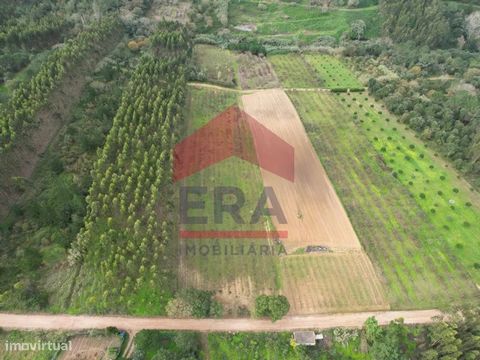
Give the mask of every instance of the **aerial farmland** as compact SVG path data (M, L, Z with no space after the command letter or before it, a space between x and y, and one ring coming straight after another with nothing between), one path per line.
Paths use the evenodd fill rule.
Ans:
M305 1L141 0L21 1L16 4L0 4L0 315L0 337L7 343L1 358L20 359L22 354L7 344L53 341L73 345L73 350L37 353L29 346L24 358L101 359L344 359L475 359L480 357L480 66L480 6L473 1L365 0Z

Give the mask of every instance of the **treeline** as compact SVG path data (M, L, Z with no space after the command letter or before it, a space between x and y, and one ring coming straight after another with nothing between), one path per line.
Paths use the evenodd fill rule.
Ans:
M444 47L456 47L460 38L467 42L466 47L474 46L476 40L467 30L466 23L466 12L465 8L458 5L439 0L400 0L396 1L386 0L380 1L380 14L383 20L383 35L389 37L397 42L413 41L417 45L426 45L432 48Z
M165 54L165 49L168 52L166 53L174 51L184 52L190 48L190 41L187 32L186 28L183 27L174 22L162 22L158 25L160 29L156 32L149 38L154 50L159 54Z
M61 79L70 71L101 42L106 40L120 24L116 18L109 17L91 25L92 27L82 32L73 39L68 40L63 47L56 50L52 53L41 67L38 73L33 76L28 82L23 83L14 91L6 104L0 108L0 152L12 146L16 138L26 127L35 123L35 116L38 110L47 103L50 94Z
M39 19L35 19L29 18L24 21L20 21L0 31L0 46L23 46L29 48L36 48L43 47L45 43L50 45L61 39L62 35L71 24L61 15L53 13Z
M162 313L165 305L171 296L166 251L174 226L171 214L174 205L172 201L172 149L177 140L177 130L181 124L186 84L185 73L186 51L180 51L185 42L180 41L177 48L171 42L172 52L163 51L162 56L144 54L124 94L105 143L92 172L93 181L87 197L87 213L84 226L71 248L69 256L70 263L81 265L80 278L86 280L74 295L72 307L90 311L127 311L136 314L139 308L149 307L148 311ZM164 34L158 38L172 38Z
M406 325L402 319L395 320L386 326L380 326L374 317L368 319L361 330L341 328L321 331L325 339L316 341L316 346L306 346L296 343L290 332L262 333L236 332L232 333L209 333L206 341L200 342L198 333L185 331L181 332L145 330L138 333L135 339L135 351L132 358L137 360L156 359L203 359L201 350L209 354L209 359L272 359L311 360L315 359L330 360L356 359L387 360L474 360L480 359L480 317L479 308L464 310L446 320L438 319L433 324L423 325Z

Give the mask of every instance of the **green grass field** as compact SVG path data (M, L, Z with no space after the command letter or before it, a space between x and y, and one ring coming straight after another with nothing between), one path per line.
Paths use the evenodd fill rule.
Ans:
M303 59L313 67L321 79L323 87L331 89L346 88L352 89L355 88L361 88L362 84L357 79L350 69L339 59L329 55L313 54L306 54Z
M296 54L286 54L269 56L268 59L272 64L284 88L316 88L318 87L330 89L347 89L362 88L363 86L357 79L351 70L338 58L329 55L309 53L304 55Z
M438 155L427 148L421 141L417 139L398 122L395 117L383 113L384 109L375 103L373 99L353 94L349 96L341 95L337 96L366 133L369 140L391 170L391 175L407 188L417 204L427 215L428 220L435 228L440 246L447 246L466 268L477 283L480 282L480 213L478 195L459 181L457 174L449 169L448 165L435 159Z
M338 39L345 32L350 31L350 24L355 20L364 20L367 26L366 35L368 38L377 36L380 32L380 21L377 6L358 9L337 9L326 12L322 11L321 7L312 7L301 4L289 3L281 3L275 2L265 3L267 9L261 10L258 6L258 2L244 1L232 1L229 6L230 14L230 22L233 26L243 24L256 24L258 34L262 36L275 36L282 35L309 36L309 42L315 40L318 36L325 35L332 36Z
M372 127L382 128L380 124L369 124L370 132L353 119L353 108L348 107L348 101L341 102L334 94L311 92L291 92L290 95L304 123L309 136L348 213L354 227L365 249L384 277L388 290L389 299L393 308L418 308L450 305L455 301L466 301L479 293L474 284L469 277L463 264L466 263L445 242L451 241L456 235L445 241L445 231L430 219L431 215L424 210L421 202L411 189L395 178L385 162L382 152L370 142ZM470 238L464 238L465 246L475 253L479 249L473 249L478 235L473 221L469 229L458 223L450 229L453 234L457 227L460 235L470 230ZM450 194L452 186L446 179L442 187L445 194ZM466 213L474 210L465 207L465 200L456 197L459 204L463 204L461 211ZM410 141L401 138L396 141L402 141L400 148L409 148ZM431 192L438 191L430 184ZM341 94L338 98L348 96ZM357 99L362 95L356 93ZM430 161L427 156L425 162Z
M296 54L287 54L283 55L277 55L269 56L268 59L271 63L280 81L285 88L314 88L320 86L320 81L313 69L304 61L302 57Z

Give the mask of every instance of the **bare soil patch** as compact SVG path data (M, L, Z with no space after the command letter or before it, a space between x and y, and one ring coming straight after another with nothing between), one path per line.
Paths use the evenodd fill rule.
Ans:
M321 245L335 250L350 249L360 249L361 245L342 205L330 181L311 144L299 117L285 92L277 89L259 91L249 95L243 95L242 100L245 111L263 125L294 147L295 151L295 179L293 183L261 169L264 185L272 187L285 214L287 224L279 224L277 218L273 217L275 228L280 231L284 230L288 231L288 238L284 242L287 251L311 245Z

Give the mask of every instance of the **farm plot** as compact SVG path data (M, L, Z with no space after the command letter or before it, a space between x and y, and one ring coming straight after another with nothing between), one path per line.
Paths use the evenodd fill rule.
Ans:
M34 345L38 344L38 342L64 343L67 338L66 334L58 332L31 331L11 331L9 332L1 332L0 337L0 359L5 360L49 360L54 358L56 351L46 349L43 351L28 350L22 351L7 351L7 344L21 344L26 343Z
M340 312L351 311L384 310L389 308L383 286L368 256L362 251L349 251L345 252L314 254L294 255L282 257L281 261L282 277L284 278L282 291L287 297L291 305L291 311L297 314L309 314L321 312Z
M272 64L276 73L284 88L314 88L319 87L320 81L317 77L313 69L304 61L302 57L296 54L287 54L283 55L274 55L267 58Z
M339 59L329 55L313 54L306 54L304 57L305 61L312 66L319 75L322 80L322 85L327 88L332 89L354 89L363 88L362 85L355 76Z
M297 112L283 90L263 90L252 94L241 96L245 111L292 146L295 152L295 180L291 182L263 169L262 174L264 184L273 188L285 214L287 224L280 224L275 216L274 226L279 230L288 230L288 237L285 241L285 246L289 251L309 245L320 245L335 249L360 249L360 244L347 216L308 138Z
M288 219L298 222L298 205L303 209L305 224L295 224L296 229L289 229L289 238L283 241L287 252L296 248L302 248L308 244L323 244L322 239L329 236L332 247L348 247L351 251L318 255L308 253L288 255L275 246L266 254L260 254L258 249L262 246L273 246L271 239L179 239L179 262L178 277L179 287L193 287L215 291L215 297L223 303L229 316L245 316L255 297L260 294L283 293L292 305L291 314L303 314L356 309L368 309L372 310L388 308L382 284L369 260L362 251L338 199L324 174L317 169L302 183L308 194L299 188L286 202L274 183L273 188ZM246 195L246 209L252 208L249 199L256 200L262 185L272 185L266 180L267 175L257 167L237 158L229 158L187 178L183 185L208 186L227 184L239 187ZM190 134L228 106L237 101L236 93L219 90L191 88L188 100L188 128L185 133ZM255 112L257 100L269 114L262 113L256 120L270 119L270 125L279 124L275 128L283 138L287 139L286 133L296 131L290 127L280 130L285 124L277 114L287 114L288 124L295 118L304 134L302 147L307 140L299 119L293 116L294 110L285 94L277 90L257 92L242 98L245 110ZM273 229L273 219L267 219L257 226L238 224L226 218L224 223L215 225L215 229L232 230ZM309 171L315 163L321 167L315 154L311 148L310 153L298 152L297 157L306 159ZM212 203L205 197L205 212L209 217L212 212ZM186 225L189 230L211 229L207 225ZM315 208L314 203L333 207L336 219L322 206ZM309 181L321 184L319 195L308 192L315 190ZM329 223L337 224L343 234L331 230ZM252 245L256 253L246 254ZM301 172L298 179L305 179L305 173ZM313 219L310 214L322 214ZM291 242L292 232L297 241ZM292 207L292 199L299 200ZM314 222L319 222L323 227L319 228ZM191 215L201 215L192 210ZM336 296L326 296L325 291ZM305 200L308 196L312 198L310 202ZM272 111L277 106L278 113ZM327 219L321 218L324 213ZM303 207L306 202L308 209ZM282 229L275 225L276 230ZM214 253L215 245L218 252Z
M279 87L279 82L271 64L263 57L257 56L250 53L242 53L238 55L239 77L240 84L242 89L272 88Z
M404 186L395 178L379 152L370 143L366 132L353 119L353 112L345 102L337 101L335 95L315 92L291 92L290 96L299 112L314 147L346 208L355 229L364 247L376 266L380 269L387 283L389 300L393 308L422 308L438 306L447 306L459 301L459 293L465 302L477 296L478 292L465 270L457 262L450 251L442 245L443 240L438 228L430 222L428 216L411 196L408 188Z
M339 102L351 115L354 122L365 131L366 136L388 168L393 177L409 190L410 195L423 211L428 222L432 224L435 230L435 240L431 240L433 246L447 249L467 270L476 282L480 282L480 210L480 202L477 194L459 181L460 177L445 164L435 159L438 156L410 133L392 116L384 113L384 109L369 97L352 95L338 95ZM430 236L430 231L423 236Z
M200 44L194 47L193 54L194 63L197 69L197 76L199 80L205 80L220 85L230 87L237 87L238 82L237 79L237 67L235 55L228 50L221 49L214 46Z
M58 360L75 360L79 359L86 360L105 360L115 358L111 355L119 351L121 344L121 340L119 336L87 336L79 335L81 336L76 336L71 339L71 350L62 352L58 358Z
M278 249L267 239L229 239L212 237L205 239L179 239L179 287L193 287L216 291L217 298L225 305L227 314L236 316L241 308L249 307L255 296L261 293L272 293L278 288L277 259L276 253ZM267 217L255 225L237 223L227 214L221 223L214 223L212 219L214 213L212 196L215 186L227 186L240 188L245 197L245 203L240 212L242 219L249 219L263 188L261 175L257 166L236 158L229 158L192 175L182 182L181 186L206 186L210 195L204 195L205 209L201 213L191 210L188 216L208 216L211 220L206 224L185 224L184 229L192 231L213 230L221 231L264 230L270 225ZM236 93L210 89L198 89L192 88L188 97L188 110L187 115L188 127L185 133L189 134L206 124L209 120L237 101ZM260 254L260 246L270 246L276 249L264 256ZM252 246L255 252L247 252ZM202 149L198 149L194 152L199 153Z

